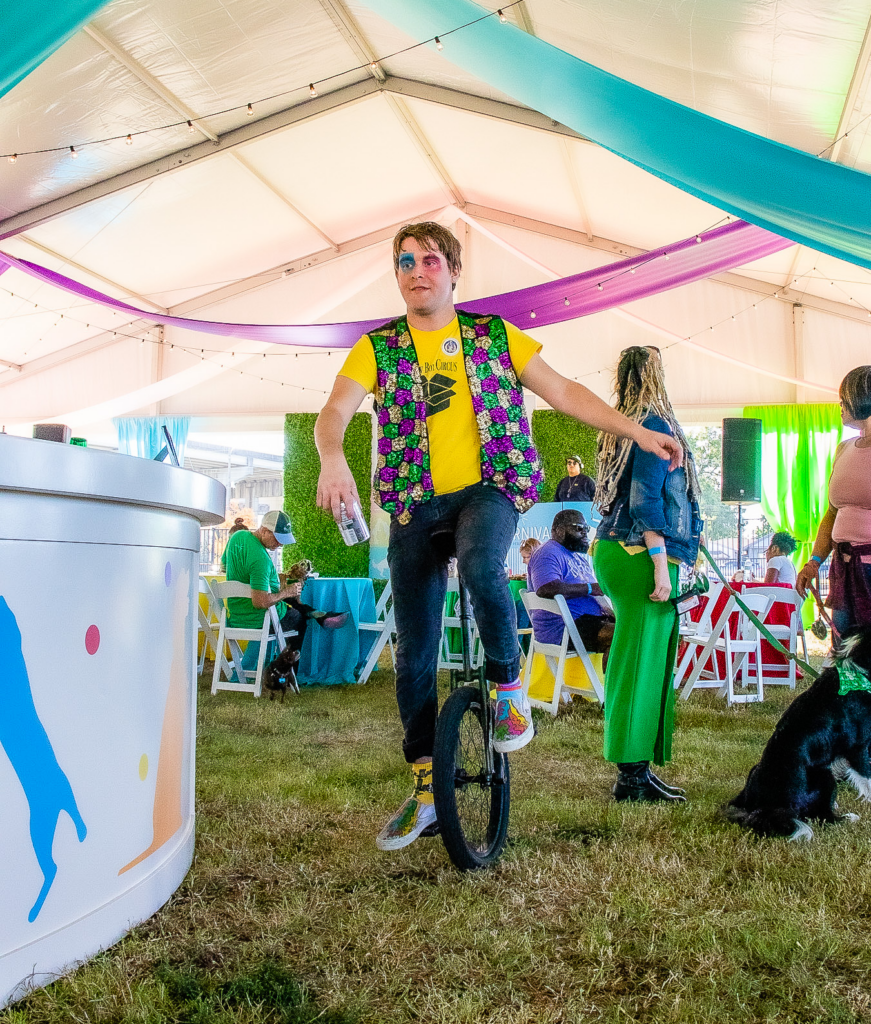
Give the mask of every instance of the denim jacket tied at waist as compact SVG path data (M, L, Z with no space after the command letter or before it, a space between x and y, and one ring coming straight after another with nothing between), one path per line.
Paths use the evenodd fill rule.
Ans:
M664 538L667 554L693 566L697 557L702 524L697 502L688 498L686 473L683 467L669 471L669 462L633 444L627 465L618 483L616 496L610 507L602 509L602 520L596 531L597 538L644 545L643 534L647 530L661 534ZM672 433L668 424L658 416L651 414L643 422L644 428L668 434Z

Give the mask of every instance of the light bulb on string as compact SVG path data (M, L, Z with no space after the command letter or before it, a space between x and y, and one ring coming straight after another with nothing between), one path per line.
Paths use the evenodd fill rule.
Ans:
M310 83L309 88L309 93L312 98L315 98L319 95L313 83Z
M14 164L17 160L17 154L14 153L8 157L8 161L10 164Z
M535 319L537 314L536 313L534 310L532 311L530 311L530 317L531 319Z
M564 304L566 307L570 306L570 301L568 297L567 296L564 300Z
M371 71L376 72L377 72L378 68L378 63L375 61L373 61L369 63L369 67Z
M697 243L701 243L702 242L702 238L701 235L696 235L696 241Z
M78 154L74 146L69 146L70 152L70 156L74 159L78 157Z
M188 119L187 123L188 131L191 135L195 132L195 128L192 121Z
M132 135L128 134L125 141L128 146L132 145L133 143Z
M497 9L497 14L501 23L506 23L507 19L502 9Z
M603 291L603 284L601 283L597 283L597 288L599 291Z
M247 116L253 116L254 111L251 103L247 103Z
M666 253L664 254L664 258L667 262L669 260L669 256L668 253Z
M438 36L434 36L434 41L438 50L443 50L443 45Z

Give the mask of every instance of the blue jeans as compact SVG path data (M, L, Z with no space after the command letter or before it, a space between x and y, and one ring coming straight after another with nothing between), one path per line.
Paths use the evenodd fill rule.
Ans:
M395 518L391 522L388 555L397 633L396 694L404 731L403 750L407 763L432 754L437 708L437 667L442 615L447 583L447 561L430 544L432 530L447 527L455 532L458 569L467 589L485 652L487 679L497 684L512 681L519 676L519 653L515 610L505 570L505 559L516 529L519 514L512 503L497 488L479 483L454 493L438 495L415 509L410 523L401 526Z

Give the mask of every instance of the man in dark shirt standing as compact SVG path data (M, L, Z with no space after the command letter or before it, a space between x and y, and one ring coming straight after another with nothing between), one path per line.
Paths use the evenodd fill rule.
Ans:
M583 464L579 456L571 454L566 461L567 476L560 480L557 486L554 501L568 501L589 502L593 500L595 492L595 481L582 472Z

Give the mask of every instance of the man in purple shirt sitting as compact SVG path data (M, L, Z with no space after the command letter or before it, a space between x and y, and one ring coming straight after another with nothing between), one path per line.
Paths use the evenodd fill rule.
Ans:
M607 608L607 598L601 603L596 598L604 598L603 592L596 581L591 562L586 553L589 547L587 522L578 510L561 510L554 518L551 530L551 539L535 551L528 565L529 587L540 597L551 599L560 593L564 596L587 651L602 653L606 663L614 633L614 615ZM563 635L563 621L558 615L535 609L531 616L536 639L545 643L560 643Z

